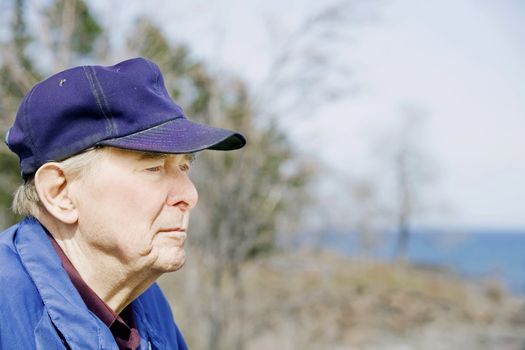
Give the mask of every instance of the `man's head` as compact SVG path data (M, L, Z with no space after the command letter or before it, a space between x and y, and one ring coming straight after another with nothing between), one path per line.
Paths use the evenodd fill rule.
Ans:
M92 66L76 67L57 74L36 85L25 97L20 107L14 124L6 137L8 147L19 156L22 175L27 182L15 194L14 206L20 213L38 217L45 225L72 235L85 245L113 257L132 270L136 267L149 266L160 273L178 269L184 262L183 246L190 212L197 202L197 192L189 178L188 173L193 153L204 149L231 150L244 147L245 138L236 132L195 123L187 119L181 108L172 101L167 92L160 72L155 64L139 57L110 67Z

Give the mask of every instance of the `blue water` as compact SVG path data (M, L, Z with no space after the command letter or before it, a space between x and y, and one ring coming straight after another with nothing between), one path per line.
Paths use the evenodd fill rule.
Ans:
M474 231L460 234L456 233L446 233L435 231L413 233L409 242L408 251L408 261L415 263L448 268L467 278L478 279L492 278L502 282L510 291L516 294L525 295L525 231L519 232ZM324 247L333 248L351 256L364 253L358 234L328 233L317 237L317 243ZM369 255L381 259L392 259L395 252L395 234L382 234L375 248L367 251Z

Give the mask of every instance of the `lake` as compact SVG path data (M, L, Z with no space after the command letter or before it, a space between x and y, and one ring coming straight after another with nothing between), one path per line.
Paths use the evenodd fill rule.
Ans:
M482 278L492 278L502 282L509 290L516 294L525 295L525 231L467 230L460 233L434 230L420 230L411 235L408 250L408 261L415 263L448 268L467 278L477 279ZM305 235L300 238L300 245L317 244L323 247L337 250L349 256L357 256L364 251L363 242L357 234L337 232L331 232L320 235ZM378 259L388 260L393 258L395 251L396 235L389 233L385 233L376 236L373 245L367 249L367 254Z

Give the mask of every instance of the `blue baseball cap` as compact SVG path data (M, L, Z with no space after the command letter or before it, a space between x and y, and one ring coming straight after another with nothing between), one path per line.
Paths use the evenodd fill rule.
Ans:
M132 150L165 153L191 153L206 149L219 150L235 150L243 147L246 142L244 136L237 132L190 121L184 114L182 108L173 101L167 92L161 72L156 64L144 58L135 58L124 61L112 66L79 66L58 73L37 84L26 94L20 105L13 125L9 130L5 139L7 146L19 157L22 176L26 178L37 171L40 166L51 161L61 161L94 146L103 145Z

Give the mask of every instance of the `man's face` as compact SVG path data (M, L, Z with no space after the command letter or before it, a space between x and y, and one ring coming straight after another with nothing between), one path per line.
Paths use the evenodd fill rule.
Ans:
M124 269L160 273L178 270L185 262L184 243L191 209L196 205L198 198L197 191L188 176L191 158L186 155L155 155L112 148L101 149L102 154L92 169L70 184L72 197L78 210L78 234L83 243L96 252L112 256L118 260Z

